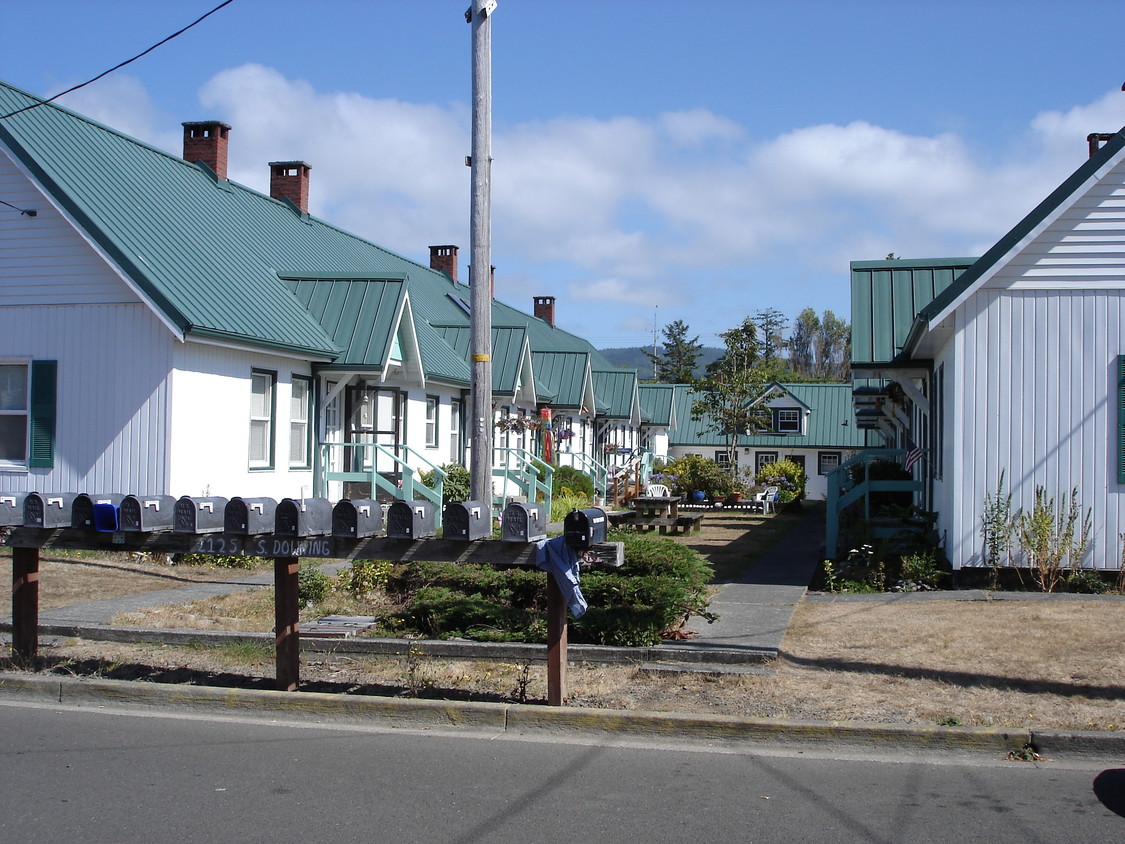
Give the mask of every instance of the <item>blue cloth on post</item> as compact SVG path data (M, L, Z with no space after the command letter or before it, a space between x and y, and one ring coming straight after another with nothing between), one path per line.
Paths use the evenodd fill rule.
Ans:
M553 577L562 594L573 617L580 618L586 611L588 605L580 590L579 561L577 553L565 543L564 537L551 538L537 542L536 563L537 568L549 572Z

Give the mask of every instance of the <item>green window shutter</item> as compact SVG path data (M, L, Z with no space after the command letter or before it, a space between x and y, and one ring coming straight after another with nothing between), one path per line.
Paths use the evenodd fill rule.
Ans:
M33 468L53 468L56 426L56 399L57 361L36 360L31 363L30 421L29 454L28 467Z
M1117 425L1117 458L1118 482L1125 484L1125 355L1118 355L1118 389L1117 402L1118 406Z

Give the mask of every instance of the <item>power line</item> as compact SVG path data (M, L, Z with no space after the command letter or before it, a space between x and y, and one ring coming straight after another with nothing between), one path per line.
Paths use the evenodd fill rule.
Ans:
M0 115L0 120L9 118L28 111L51 102L65 95L84 87L137 60L189 30L216 12L235 1L233 0L224 0L224 1L186 26L168 36L131 58L124 61L88 80L72 87L53 96L4 115Z

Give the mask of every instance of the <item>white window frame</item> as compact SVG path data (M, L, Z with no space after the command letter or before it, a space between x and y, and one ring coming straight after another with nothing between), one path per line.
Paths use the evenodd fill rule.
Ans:
M440 398L435 395L426 395L425 424L425 446L428 448L438 448L438 429Z
M18 418L22 419L23 443L21 451L23 457L17 458L0 459L0 470L13 470L22 471L28 469L30 445L29 436L31 411L30 407L31 395L31 361L24 359L0 359L0 366L23 369L23 408L18 407L14 403L10 406L4 406L8 402L0 403L0 417L7 419Z
M291 378L290 409L289 469L311 469L312 461L311 436L312 398L313 394L311 377L293 374ZM301 388L305 391L303 398L297 398ZM295 456L295 446L298 446L298 452Z
M774 415L775 432L781 434L795 433L800 435L802 426L801 412L799 408L775 408Z
M842 452L836 451L818 451L818 475L826 475L838 468L842 462ZM826 469L825 464L826 459L829 460L834 459L835 463Z
M764 466L778 461L779 457L779 452L775 451L757 451L755 454L755 473L757 474Z
M274 444L274 436L276 416L276 399L277 375L276 371L256 369L251 370L251 392L249 412L248 464L250 469L261 470L270 470L274 468L275 453ZM255 430L263 432L260 438L265 453L261 455L254 455ZM267 388L264 394L264 402L256 401L257 387L263 383ZM257 409L256 404L265 406Z

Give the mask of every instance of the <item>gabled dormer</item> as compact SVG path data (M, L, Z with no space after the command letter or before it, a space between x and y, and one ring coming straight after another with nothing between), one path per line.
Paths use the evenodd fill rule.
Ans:
M769 413L770 427L768 434L802 436L808 434L809 418L813 410L798 398L782 384L774 381L754 404L766 409Z

